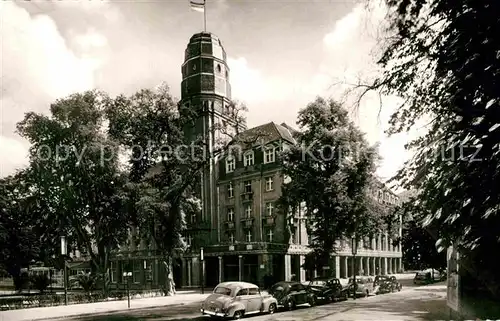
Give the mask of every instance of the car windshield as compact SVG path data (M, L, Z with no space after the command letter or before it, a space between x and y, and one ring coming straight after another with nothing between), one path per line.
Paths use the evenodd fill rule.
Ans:
M231 292L231 289L224 287L218 287L214 289L214 293L217 294L221 294L225 295L230 296Z
M310 285L313 286L324 286L326 285L326 281L324 280L315 280L311 281Z

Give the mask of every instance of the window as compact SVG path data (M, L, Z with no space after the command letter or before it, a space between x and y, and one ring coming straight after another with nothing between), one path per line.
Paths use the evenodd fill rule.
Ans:
M268 202L267 204L266 202L266 212L268 216L272 216L274 213L274 206L272 202Z
M252 209L251 205L246 205L245 208L245 217L247 218L251 218L252 216Z
M248 242L252 242L252 235L251 231L248 231L246 235L246 241Z
M252 191L252 184L250 180L246 180L248 181L244 181L244 193L251 193Z
M186 238L186 242L188 247L191 247L192 245L193 237L190 235L189 234Z
M237 296L241 296L248 295L248 289L241 289L241 291L240 289L236 295Z
M117 281L117 263L115 262L110 262L110 279L111 283L116 283Z
M228 197L230 198L234 197L234 192L233 183L231 182L230 181L227 187Z
M271 147L264 150L264 164L275 162L275 147Z
M229 241L230 243L234 243L235 239L234 235L235 234L231 233L229 235Z
M227 219L229 222L233 222L234 220L234 210L233 208L229 208L227 211Z
M252 288L248 289L248 295L259 295L260 293L259 294L259 289L257 288Z
M273 189L273 177L267 177L265 178L266 186L266 191L272 191Z
M196 223L196 213L192 213L194 214L191 214L191 219L190 220L192 224Z
M273 242L273 238L274 234L272 230L269 230L267 234L268 238L268 242Z
M141 265L142 261L138 260L135 260L133 264L133 272L132 270L133 283L138 283L140 282L140 278L141 270L142 266Z
M254 165L254 155L253 151L250 151L244 154L244 165L245 167L249 166Z
M226 173L229 173L234 172L235 168L235 158L231 156L230 155L227 159L226 157Z

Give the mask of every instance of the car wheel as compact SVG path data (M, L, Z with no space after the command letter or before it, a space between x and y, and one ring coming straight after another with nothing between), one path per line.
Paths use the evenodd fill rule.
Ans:
M314 307L316 304L316 300L314 296L312 296L309 298L309 302L308 302L311 307Z
M349 299L349 295L347 291L345 292L344 293L344 300L348 300Z
M235 311L233 317L235 320L238 319L242 318L243 314L244 314L243 311L239 310L240 311Z
M273 304L270 304L268 311L269 314L273 314L276 310L276 304L272 303Z
M398 287L398 291L399 293L402 289L402 285L399 285Z

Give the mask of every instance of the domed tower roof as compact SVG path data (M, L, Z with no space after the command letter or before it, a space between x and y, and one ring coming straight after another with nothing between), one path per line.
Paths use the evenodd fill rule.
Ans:
M181 99L183 100L192 98L193 96L211 94L231 99L231 88L229 82L229 69L226 59L226 53L219 38L214 34L206 32L203 32L192 35L185 51L185 58L181 68L182 73L181 94Z

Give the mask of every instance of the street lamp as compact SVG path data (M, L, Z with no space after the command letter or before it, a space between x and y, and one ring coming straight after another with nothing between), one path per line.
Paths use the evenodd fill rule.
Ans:
M123 272L123 276L126 280L127 290L128 308L130 308L130 287L129 285L130 279L132 276L132 272Z
M201 294L204 294L204 283L205 275L204 256L204 250L202 246L200 249L201 271Z
M67 266L66 262L67 248L67 244L65 236L61 236L61 253L63 260L64 267L63 270L64 287L65 305L68 305L68 301L67 284Z
M357 299L356 298L356 291L357 287L356 280L356 273L357 269L356 265L357 244L357 240L355 232L352 237L351 248L352 248L353 262L353 300Z

